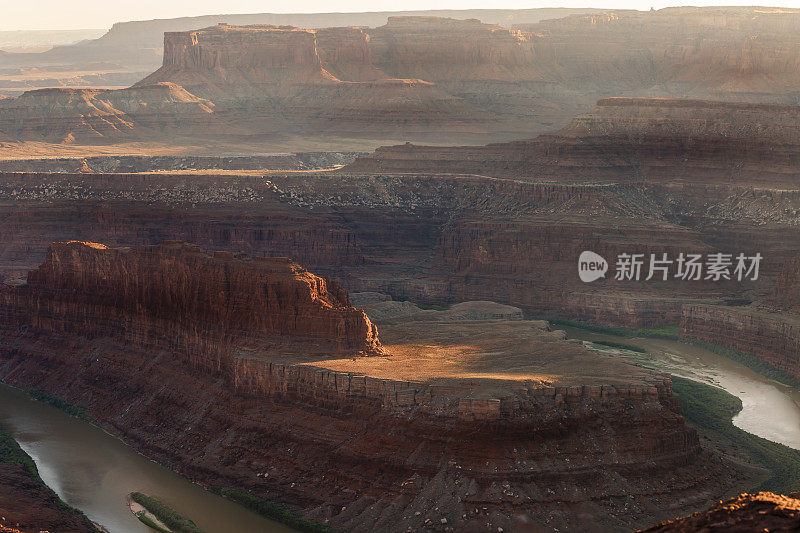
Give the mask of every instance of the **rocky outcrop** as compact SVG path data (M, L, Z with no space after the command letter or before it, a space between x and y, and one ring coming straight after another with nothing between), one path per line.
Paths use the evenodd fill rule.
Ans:
M380 140L382 144L405 141L456 144L509 141L555 130L566 125L575 114L586 112L597 100L609 96L684 98L792 105L800 103L797 33L800 17L797 10L750 7L666 8L656 12L612 11L541 20L541 10L503 15L498 11L459 14L456 18L375 14L326 15L333 27L318 24L322 17L294 15L232 16L227 20L212 17L201 19L217 26L188 25L188 21L133 23L115 27L106 37L83 45L82 52L101 62L104 45L112 56L123 42L152 65L161 42L143 47L134 30L156 26L164 29L164 65L137 85L166 81L184 86L190 93L214 101L218 115L231 130L247 136L287 135L295 149L311 149L326 132L337 131L336 143ZM59 80L57 72L34 86L94 83L121 85L131 79L131 74L105 71L95 74L89 70L71 81ZM49 65L61 64L65 49L48 52ZM197 128L198 132L220 136L228 132ZM755 145L751 152L769 156L762 146ZM525 16L537 23L513 26ZM10 85L31 83L27 78Z
M395 17L389 17L386 25L369 30L372 61L383 71L400 78L420 78L433 82L491 80L512 80L521 81L542 77L536 70L534 49L528 35L520 31L483 23L478 19L460 20L432 17Z
M330 370L327 366L356 368L359 363L350 358L353 348L375 353L378 347L374 329L361 311L346 307L347 295L336 285L309 274L287 260L253 259L174 243L126 250L72 242L53 246L45 262L19 287L3 287L0 308L0 378L16 385L42 390L88 408L94 417L139 450L202 483L236 487L270 499L288 500L312 520L355 531L399 531L434 526L468 531L486 527L512 529L525 524L592 531L625 530L696 507L717 496L720 477L737 484L740 475L702 451L696 433L682 423L668 376L625 365L627 374L590 380L586 364L579 376L538 376L534 379L498 378L388 379L353 370ZM561 349L586 360L602 357L547 331L534 341L548 357ZM631 493L648 502L665 492L674 496L656 504L632 505ZM358 359L386 366L400 360L391 355ZM343 345L323 357L325 343Z
M772 294L768 301L771 306L781 311L794 314L800 314L800 256L797 256L785 262L782 271L776 280L775 286Z
M170 83L157 84L119 90L73 89L45 89L26 92L21 97L0 101L0 134L12 139L45 141L55 143L88 143L103 144L149 138L147 137L206 131L219 133L226 130L215 120L213 103L196 97L180 87Z
M8 319L56 332L71 333L93 330L95 335L107 334L136 339L148 334L131 327L118 330L121 325L142 321L157 329L163 323L165 327L235 338L239 332L266 337L276 350L282 349L294 339L313 339L319 352L377 354L380 349L376 328L363 312L350 307L347 292L338 285L313 275L287 259L255 259L225 252L207 253L198 247L179 243L168 243L151 247L110 249L100 244L70 242L52 244L43 265L28 274L27 285L4 293ZM30 309L40 309L33 316Z
M566 86L601 87L609 94L644 96L672 96L794 104L798 103L797 80L797 43L791 37L800 27L800 12L795 9L766 9L754 7L677 7L650 12L636 11L611 11L601 14L577 15L518 27L536 34L548 35L541 43L548 48L547 59L558 65L561 79Z
M721 528L726 531L737 532L765 531L776 532L788 532L800 529L800 500L796 499L797 494L783 495L766 492L761 492L754 494L744 494L718 504L708 510L651 527L641 531L656 533L688 533Z
M396 135L403 132L422 133L447 128L466 132L481 128L491 118L487 114L442 91L431 83L420 79L390 78L371 63L368 35L360 28L332 28L317 30L280 26L248 26L238 27L222 24L202 30L166 34L163 67L139 83L146 84L165 81L180 84L193 93L213 100L222 114L236 118L237 123L250 129L252 133L292 133L335 130L357 136L367 131L383 135Z
M725 346L756 357L791 376L800 379L800 294L798 290L800 257L791 257L784 262L782 270L776 279L773 291L755 305L743 307L701 306L687 306L683 308L681 323L682 332L686 336Z

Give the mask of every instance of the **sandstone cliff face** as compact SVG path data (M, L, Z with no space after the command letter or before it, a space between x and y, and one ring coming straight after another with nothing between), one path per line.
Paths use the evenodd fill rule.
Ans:
M548 35L541 43L548 48L548 58L559 67L562 83L606 89L607 94L623 94L721 99L735 101L797 103L797 42L794 36L800 26L800 14L797 10L721 7L697 8L665 8L652 13L632 11L614 11L603 14L577 15L519 27L532 33Z
M464 81L487 79L524 81L536 76L535 55L531 42L523 32L483 23L475 19L466 20L444 19L436 17L389 17L387 24L369 31L372 60L382 70L397 78L421 78L431 82Z
M771 306L785 312L796 314L800 314L800 255L785 262L782 270L776 281L773 293L768 301Z
M299 341L305 337L322 344L321 332L374 352L378 343L364 314L346 307L347 296L338 286L304 272L287 260L248 259L230 254L209 254L187 245L171 244L135 249L109 249L99 245L68 243L54 246L42 266L30 274L27 285L2 288L0 308L0 377L16 385L41 389L83 406L144 454L163 460L192 479L246 489L268 498L292 501L310 518L353 531L403 531L435 522L468 531L486 527L512 529L528 524L588 531L626 530L714 498L720 475L733 482L739 478L701 451L696 433L682 424L668 376L637 369L630 383L590 383L578 386L499 380L492 396L477 395L471 381L377 379L355 372L331 371ZM631 504L630 493L652 503L651 495L668 492L681 497L660 503ZM265 344L288 331L294 343L284 352Z
M316 48L316 39L313 31L289 27L264 26L234 27L222 24L215 27L191 32L166 33L164 39L164 61L161 69L140 83L147 84L149 80L162 81L167 78L196 92L210 92L212 88L199 87L200 83L224 83L218 90L237 89L242 85L275 84L283 82L308 83L322 82L326 80Z
M199 30L182 22L164 37L164 65L137 85L166 81L182 85L191 93L213 101L228 127L247 135L290 135L317 136L335 130L349 138L426 142L477 143L523 138L564 127L575 114L586 112L598 99L611 96L691 98L794 105L800 102L799 45L795 37L800 26L800 13L792 9L710 8L667 8L653 13L613 11L545 20L528 26L502 27L498 16L479 14L483 21L424 16L329 16L339 27L281 25L307 20L301 16L262 16L251 26L222 24ZM120 37L136 50L139 46L132 34L116 30L94 43L85 45L86 54L98 53L103 43ZM377 27L352 26L369 17ZM114 73L98 75L108 85ZM51 63L58 62L59 53L49 53ZM156 56L158 43L147 52ZM374 118L381 128L369 128ZM56 83L56 77L40 84ZM306 148L313 142L305 136ZM231 16L231 23L243 18Z
M800 259L796 256L784 260L781 272L777 275L773 290L755 305L747 307L687 306L683 308L681 322L682 332L687 336L722 345L757 357L791 376L800 377L800 296L798 288L800 277Z
M488 114L454 97L423 80L390 78L372 64L368 35L361 28L332 28L317 30L271 26L234 27L222 24L215 27L189 32L165 34L164 66L139 84L167 81L180 84L193 93L213 100L221 113L256 134L336 131L362 137L365 131L375 135L421 134L445 128L463 132L484 131L491 120Z
M321 350L374 353L380 349L376 328L363 312L350 307L347 292L337 284L312 275L287 259L253 259L224 252L208 254L198 247L179 243L131 249L110 249L102 245L69 242L51 245L45 262L37 269L29 273L26 286L7 295L25 319L48 329L75 333L86 327L101 331L106 325L116 332L115 323L135 322L138 314L143 320L173 322L183 329L222 333L233 338L240 332L276 338L271 341L279 349L281 341L290 344L293 337L317 339ZM26 316L26 309L34 306L52 309L52 318ZM74 316L57 318L71 309ZM53 320L48 325L40 324L39 320Z

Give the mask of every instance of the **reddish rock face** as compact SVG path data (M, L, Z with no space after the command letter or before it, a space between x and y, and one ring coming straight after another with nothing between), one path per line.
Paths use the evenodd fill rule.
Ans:
M541 73L537 72L536 55L529 34L495 25L485 24L475 19L459 20L436 17L389 17L386 25L369 30L372 58L377 66L394 77L407 78L421 78L432 82L492 80L519 81L541 78Z
M290 344L294 338L318 340L320 351L372 354L380 352L377 330L364 313L349 306L348 293L337 284L311 274L288 259L262 259L222 252L208 253L196 246L179 243L129 249L110 249L100 244L69 242L52 245L43 264L36 270L29 273L27 286L9 292L8 298L19 305L21 314L30 316L25 308L35 300L61 314L73 308L73 318L64 315L47 326L68 331L104 328L103 314L125 321L137 319L173 324L177 327L233 337L243 334L264 336L277 345Z
M771 305L780 310L796 314L800 314L800 255L784 263L783 269L776 281L772 296L769 301Z
M796 492L788 496L764 492L753 494L744 494L716 505L708 510L699 512L689 516L660 524L641 531L651 533L690 533L721 528L728 532L736 533L761 532L788 532L800 530L800 501L794 497Z

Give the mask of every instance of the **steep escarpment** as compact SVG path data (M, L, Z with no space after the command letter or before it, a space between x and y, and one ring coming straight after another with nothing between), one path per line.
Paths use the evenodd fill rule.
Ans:
M605 90L606 94L638 96L673 96L734 101L764 102L798 104L797 80L797 41L794 37L800 25L800 12L795 9L776 9L753 7L679 7L647 12L629 10L571 16L518 27L548 37L541 42L548 50L547 59L558 65L561 81L568 86Z
M654 98L608 98L598 102L594 110L573 120L571 124L554 134L547 134L531 140L471 147L445 147L406 145L380 148L368 157L359 159L346 169L356 172L422 172L467 173L541 180L582 181L668 181L677 180L732 183L754 183L774 185L797 185L800 165L797 124L800 106L761 105Z
M791 376L800 377L800 317L796 315L777 313L754 307L695 306L689 305L683 307L681 321L681 331L685 336L724 346L756 357Z
M384 357L350 358L348 346L323 354L305 349L326 341L316 333L325 331L330 344L357 343L360 348L376 350L374 328L348 328L348 319L368 326L364 313L332 305L347 302L344 292L286 262L206 253L194 247L174 244L126 250L76 243L56 245L25 285L2 288L0 374L6 382L43 390L83 406L132 445L194 479L248 490L266 498L292 501L307 518L356 531L405 531L408 527L513 528L523 524L584 530L624 530L703 505L717 495L720 476L735 484L744 478L700 448L696 433L684 425L671 392L669 377L591 352L537 323L495 324L491 320L471 331L477 344L463 352L463 337L426 339L441 326L426 322L396 333L398 342ZM522 366L498 358L487 334L498 327L510 327L525 334L526 363ZM445 350L463 364L464 378L453 365L437 375L435 361L413 346L418 340L423 350ZM496 374L474 372L488 356L497 360ZM581 373L548 371L576 366ZM649 503L631 505L631 493ZM220 354L215 365L208 365L209 353ZM179 331L193 344L175 342ZM553 367L554 353L562 363ZM166 331L165 320L176 327Z
M90 327L99 335L107 325L111 333L124 336L118 328L127 322L152 321L155 327L160 323L173 323L181 329L222 333L233 337L239 332L267 337L276 350L293 338L315 340L317 351L349 351L370 354L379 351L377 331L365 314L350 307L347 292L334 282L327 282L286 259L254 259L222 252L208 254L198 247L178 243L132 249L110 249L102 245L69 242L51 245L45 262L37 269L30 272L25 287L6 293L8 308L15 307L21 321L34 323L49 330L75 333ZM25 314L28 308L50 309L38 318ZM130 330L126 333L135 338L143 333ZM53 322L40 325L40 320Z
M390 17L386 25L369 30L372 60L379 68L395 77L404 78L420 78L434 82L480 80L524 80L541 76L535 69L535 54L532 44L525 33L497 25L485 24L476 19L464 20L446 19L435 17Z
M221 24L207 29L165 35L164 66L139 84L169 81L183 86L193 93L214 100L222 114L229 115L256 133L277 133L336 130L355 134L369 129L380 135L394 135L406 131L418 133L447 128L457 131L485 131L483 124L491 119L487 114L450 95L425 80L390 78L371 63L368 36L362 28L334 28L315 30L281 26L249 26L237 27Z
M565 126L576 113L585 113L596 101L610 96L683 98L791 105L800 103L797 31L800 27L798 10L749 7L667 8L655 12L611 11L539 20L535 24L514 26L516 14L502 20L497 11L448 18L431 16L328 15L334 26L296 24L315 16L231 16L229 20L202 19L218 25L208 27L152 22L165 30L163 65L136 85L165 81L181 85L192 94L215 102L217 113L231 129L248 136L286 135L297 149L308 149L328 132L336 131L338 142L371 139L386 144L405 141L453 144L497 142L529 137ZM120 86L133 78L105 65L101 68L76 71L73 81L59 80L60 74L38 80L39 85L21 73L7 83L15 89L91 83ZM82 50L91 56L116 41L109 52L123 41L153 62L161 44L144 48L131 31L148 23L132 23L115 29L103 38L83 45ZM64 50L49 52L51 66ZM367 17L373 24L355 26Z

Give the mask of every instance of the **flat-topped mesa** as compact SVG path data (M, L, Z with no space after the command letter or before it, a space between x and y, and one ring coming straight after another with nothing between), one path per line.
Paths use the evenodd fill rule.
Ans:
M232 26L221 24L210 28L187 32L166 32L164 40L164 66L190 70L206 70L261 67L268 68L306 67L318 71L320 63L314 47L315 39L313 31L289 26Z
M379 148L371 155L358 159L344 170L351 171L471 173L499 177L518 177L550 181L680 181L700 183L796 185L800 180L800 106L737 103L661 98L607 98L600 101L591 112L578 116L567 126L556 133L542 135L532 140L459 147L404 145Z
M91 305L100 305L126 317L141 315L148 320L163 320L203 332L223 332L227 337L250 336L269 338L273 336L313 340L323 351L373 354L381 350L376 328L362 311L350 306L347 292L335 282L318 277L286 258L256 258L228 252L207 252L197 246L176 242L133 248L108 248L102 245L72 241L52 244L43 265L29 273L27 285L17 289L60 302L85 302Z
M242 90L253 85L337 83L339 75L347 81L368 81L387 77L371 66L367 34L360 28L331 28L319 30L267 25L240 26L220 25L188 32L166 32L164 38L164 59L162 68L138 83L145 84L155 81L171 81L182 85L199 94L219 96L218 92L222 87L233 86Z
M469 82L486 79L519 81L538 77L539 70L534 61L535 54L527 35L522 32L484 23L475 19L464 20L436 17L389 17L387 24L369 31L373 63L391 76L402 78L419 78L436 82L452 81Z

